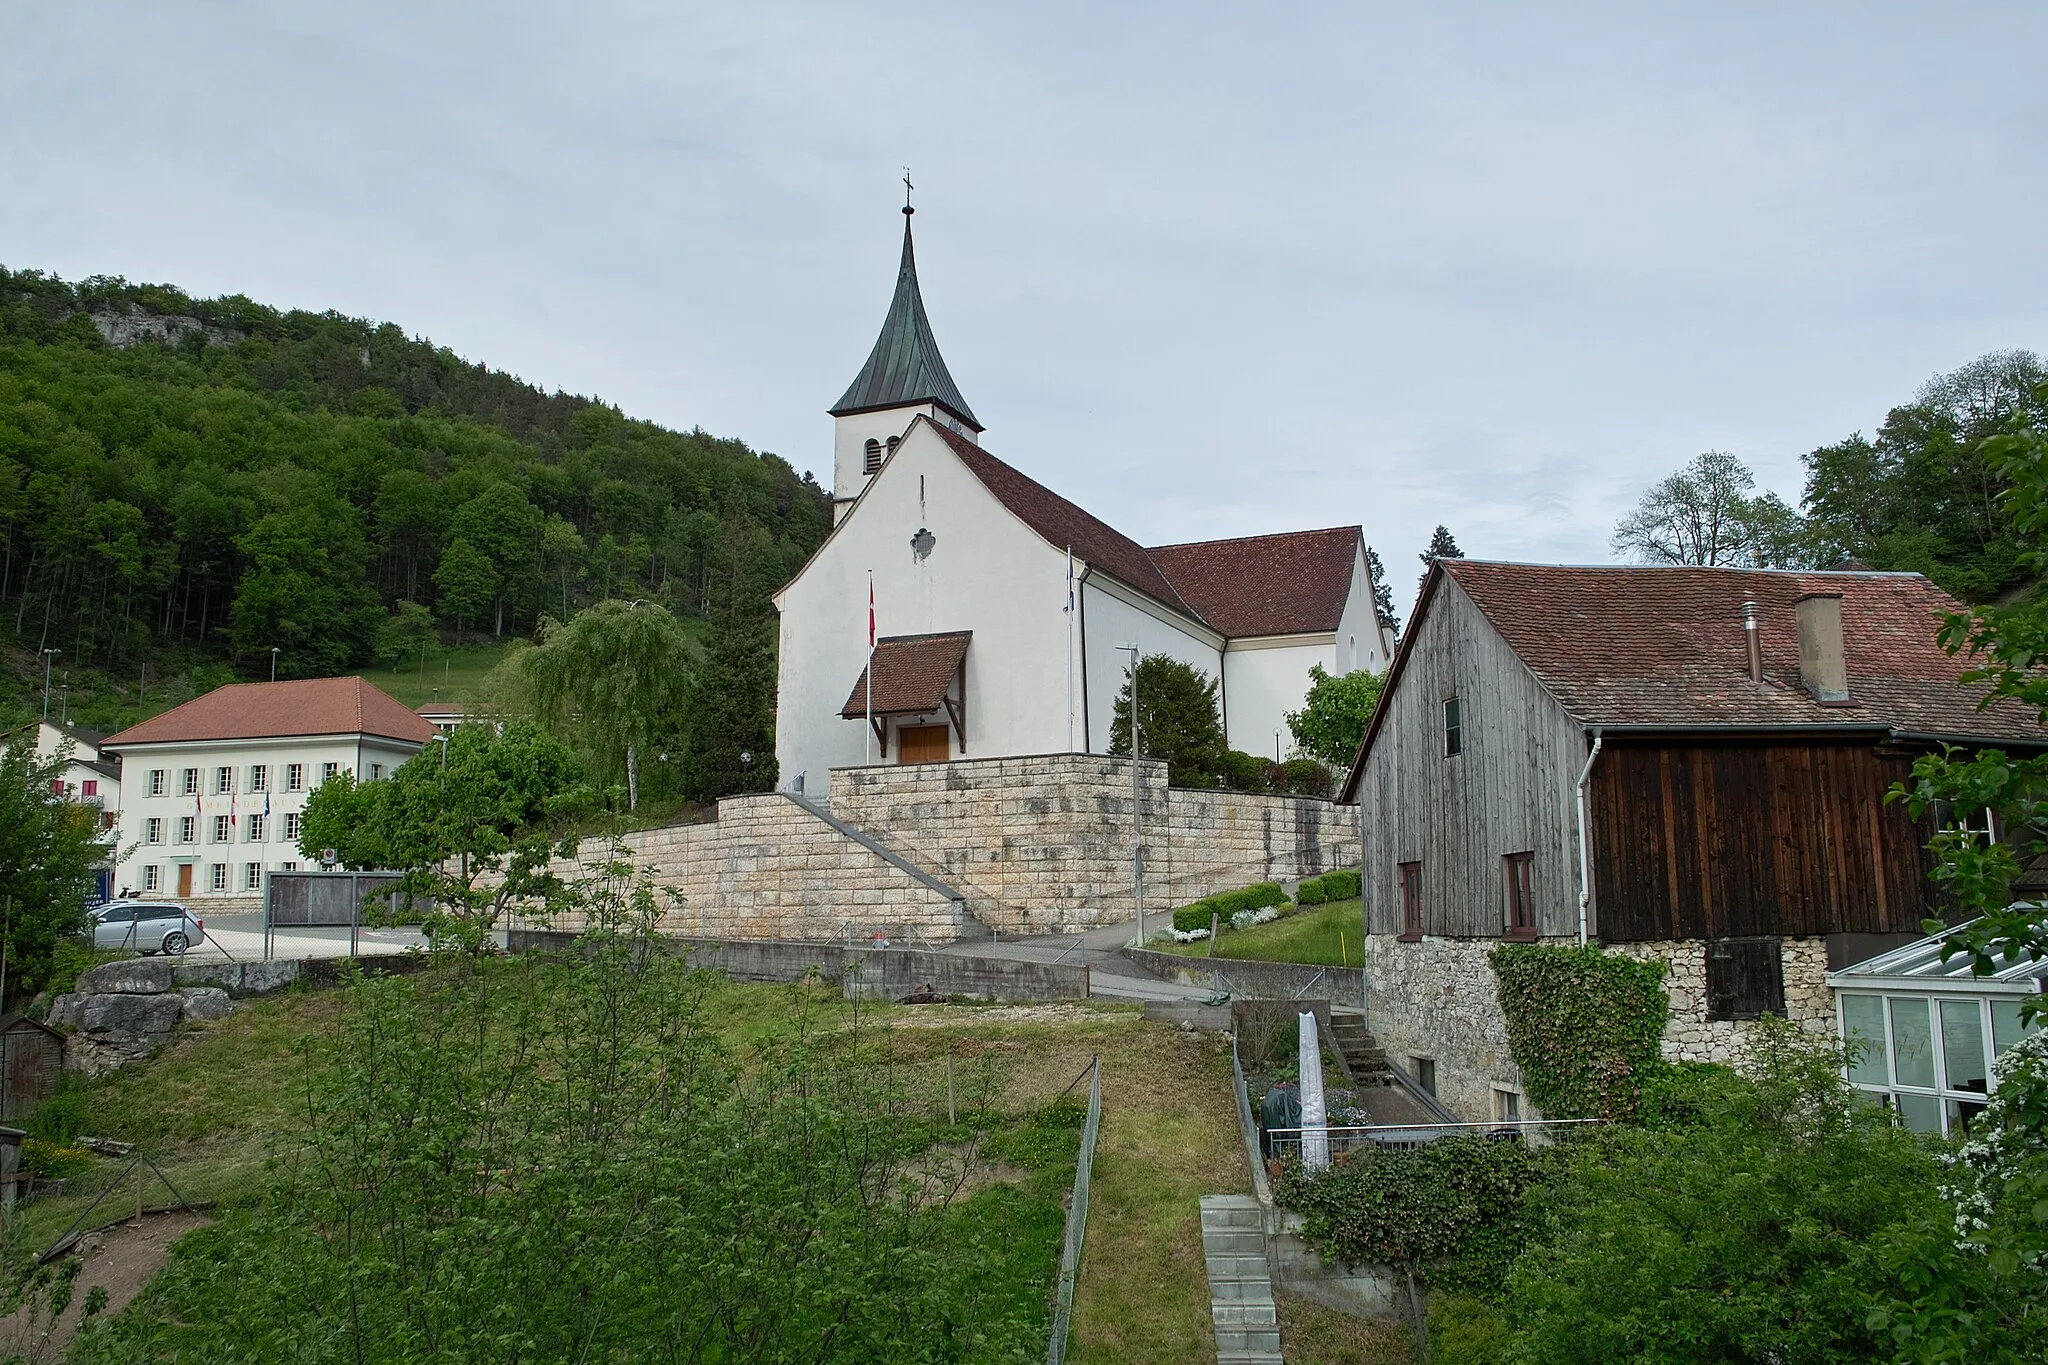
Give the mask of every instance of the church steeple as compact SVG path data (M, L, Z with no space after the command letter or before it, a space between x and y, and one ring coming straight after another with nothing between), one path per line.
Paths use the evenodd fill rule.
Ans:
M879 336L863 368L830 413L837 418L887 409L935 404L977 434L984 430L959 392L939 352L923 306L915 266L910 217L915 210L906 203L903 246L895 293Z

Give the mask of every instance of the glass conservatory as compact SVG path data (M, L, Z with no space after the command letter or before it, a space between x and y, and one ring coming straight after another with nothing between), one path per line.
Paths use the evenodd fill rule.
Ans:
M1903 1124L1917 1131L1942 1134L1957 1133L1985 1105L1997 1055L2024 1036L2020 1003L2043 989L2048 962L2006 961L1990 976L1973 976L1966 955L1941 959L1941 936L1923 939L1827 975L1826 983L1836 991L1839 1035L1855 1049L1848 1078L1863 1091L1894 1110Z

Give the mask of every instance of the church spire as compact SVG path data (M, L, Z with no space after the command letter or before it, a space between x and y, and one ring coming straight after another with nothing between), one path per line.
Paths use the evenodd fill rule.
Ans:
M937 348L921 298L914 259L911 225L914 208L906 201L903 247L895 292L878 340L857 377L829 413L837 418L856 413L935 402L978 434L984 429L961 396ZM910 184L906 175L906 200Z

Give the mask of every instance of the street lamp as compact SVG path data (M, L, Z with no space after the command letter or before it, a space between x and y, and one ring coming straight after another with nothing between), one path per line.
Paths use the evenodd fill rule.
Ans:
M1142 802L1139 760L1141 756L1138 685L1139 644L1134 643L1116 643L1113 648L1131 655L1130 676L1131 683L1130 730L1131 755L1133 766L1133 837L1132 859L1134 896L1138 944L1142 947L1145 941L1142 852Z
M47 721L49 708L51 667L54 657L62 651L53 647L46 647L41 651L45 659L45 677L43 687L43 719Z
M278 657L281 651L280 647L270 647L270 681L275 682L277 678L277 665Z

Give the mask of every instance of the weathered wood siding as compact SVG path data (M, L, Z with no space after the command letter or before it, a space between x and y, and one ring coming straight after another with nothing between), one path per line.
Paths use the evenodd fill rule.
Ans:
M1611 942L1763 935L1915 932L1932 907L1924 822L1914 823L1902 804L1884 805L1885 792L1910 774L1911 754L1870 744L1642 742L1609 737L1592 778L1595 883L1601 937Z
M1538 931L1545 936L1577 933L1578 858L1573 786L1589 741L1452 580L1444 580L1422 622L1388 704L1389 714L1361 775L1359 794L1363 827L1363 882L1368 933L1400 933L1402 916L1398 865L1420 861L1425 934L1493 938L1506 927L1502 856L1533 850L1532 878ZM1443 754L1443 701L1454 694L1462 699L1464 752L1453 758Z

